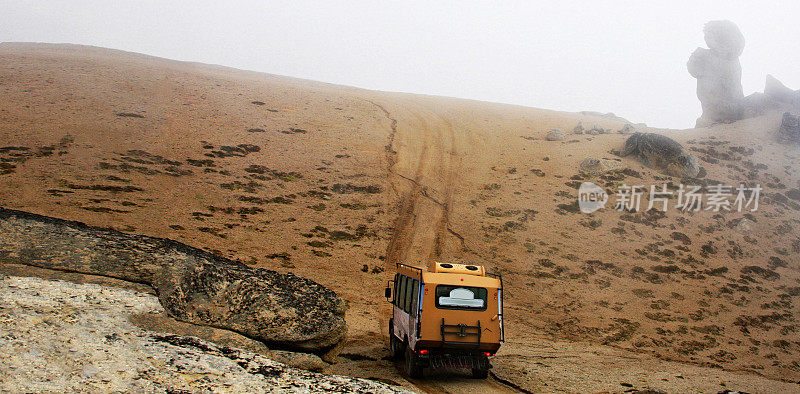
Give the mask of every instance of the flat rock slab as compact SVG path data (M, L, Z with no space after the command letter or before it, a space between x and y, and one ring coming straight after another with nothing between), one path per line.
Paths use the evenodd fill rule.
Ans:
M376 382L349 377L320 374L291 368L262 356L236 348L221 346L192 337L147 332L129 322L130 315L164 311L158 299L150 295L117 288L42 279L4 276L0 278L0 362L0 388L12 392L290 392L398 392L403 390Z
M345 303L334 292L310 280L293 275L255 268L170 240L123 233L29 213L0 208L0 261L66 271L105 276L152 286L164 308L177 319L193 323L228 329L265 342L272 347L322 353L336 346L346 336Z

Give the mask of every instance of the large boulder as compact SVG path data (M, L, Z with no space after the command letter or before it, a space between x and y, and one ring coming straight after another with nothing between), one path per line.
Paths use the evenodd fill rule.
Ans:
M668 137L659 134L649 133L634 133L626 140L625 145L621 153L623 157L632 155L638 159L645 165L667 175L684 178L693 178L698 176L700 170L697 157L688 152L680 143Z
M0 208L0 262L16 263L51 269L111 277L152 286L165 309L179 320L228 329L277 347L322 353L332 348L345 338L345 302L332 291L310 280L293 275L255 268L171 240L123 233L29 213Z
M701 103L703 113L701 117L697 119L696 127L704 127L719 123L729 123L742 119L744 114L743 101L744 97L741 82L741 67L739 59L744 47L744 38L741 32L735 24L729 21L723 20L708 22L704 28L704 37L708 48L697 48L691 56L687 64L688 71L697 81L697 96Z
M800 143L800 116L793 115L787 112L783 114L782 121L781 125L778 132L778 137L779 141L784 142Z
M557 129L551 129L546 135L545 139L548 141L564 141L566 138L566 136L561 130Z

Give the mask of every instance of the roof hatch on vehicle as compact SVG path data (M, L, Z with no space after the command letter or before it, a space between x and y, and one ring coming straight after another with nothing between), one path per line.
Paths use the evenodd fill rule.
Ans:
M439 273L451 273L464 274L478 276L486 276L484 267L470 264L445 263L435 262L430 264L428 268L430 272Z

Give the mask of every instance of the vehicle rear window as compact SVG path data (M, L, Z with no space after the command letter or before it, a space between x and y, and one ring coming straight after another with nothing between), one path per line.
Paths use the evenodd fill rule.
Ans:
M485 310L487 306L487 289L478 287L446 285L437 285L435 291L436 307L442 309L480 310Z

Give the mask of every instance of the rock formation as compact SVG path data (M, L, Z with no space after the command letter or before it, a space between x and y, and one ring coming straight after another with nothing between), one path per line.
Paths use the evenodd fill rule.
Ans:
M797 92L790 89L772 75L767 75L765 85L764 94L776 101L791 103L800 100L800 94Z
M776 110L800 113L800 91L795 91L787 87L771 75L767 75L764 92L756 92L744 98L742 90L740 56L743 50L745 41L741 32L735 24L729 21L709 21L704 28L704 37L709 49L697 48L691 56L687 64L688 71L697 81L697 96L701 102L703 113L696 123L696 127L704 127L720 123L729 123L762 115L771 110Z
M793 115L787 112L783 114L782 121L780 128L778 132L778 139L783 142L800 143L800 116Z
M545 138L546 140L551 141L563 141L566 139L566 135L560 130L556 129L553 129L548 132Z
M709 48L697 48L690 57L687 66L689 72L697 81L697 96L701 103L703 113L701 117L697 119L696 127L704 127L719 123L729 123L742 119L744 114L743 105L744 97L741 82L741 67L739 59L744 47L745 41L741 32L735 24L729 21L723 20L708 22L704 28L704 39Z
M587 134L592 135L606 134L607 130L601 126L594 124L587 132Z
M624 148L621 154L622 157L633 155L639 159L643 164L660 172L667 175L684 178L693 178L698 176L700 170L697 157L688 152L680 143L668 137L662 135L651 133L634 133L626 140Z
M619 134L631 134L637 132L638 129L636 127L629 123L627 123L619 130L618 131Z
M106 276L152 286L165 309L179 320L228 329L278 347L315 352L323 352L337 345L346 335L345 302L332 291L312 281L290 274L282 274L269 270L253 268L171 240L128 234L28 213L0 208L0 262L9 262L59 270Z

